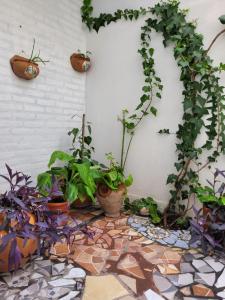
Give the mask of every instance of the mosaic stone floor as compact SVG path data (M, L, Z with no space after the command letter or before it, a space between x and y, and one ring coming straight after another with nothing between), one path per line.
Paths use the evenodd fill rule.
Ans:
M212 257L205 257L196 249L184 249L178 241L187 243L190 238L189 232L160 232L161 228L157 228L151 225L146 218L122 216L118 219L113 219L101 216L101 211L93 211L75 215L81 220L86 222L91 221L88 227L93 234L93 238L88 237L81 233L77 234L74 242L69 249L66 244L57 244L52 251L51 260L37 260L27 265L24 270L20 270L9 276L4 275L0 282L0 299L5 300L57 299L68 300L72 299L93 300L160 300L164 299L175 300L225 299L225 260ZM140 228L145 226L146 230Z

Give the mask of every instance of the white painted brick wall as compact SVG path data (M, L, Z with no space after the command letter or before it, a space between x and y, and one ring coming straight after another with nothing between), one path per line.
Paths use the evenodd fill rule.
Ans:
M72 127L80 125L81 118L71 119L74 114L81 116L85 109L85 75L75 72L70 65L70 55L78 49L86 51L86 39L81 22L80 13L81 0L0 0L0 129L0 173L5 172L5 161L12 167L31 175L34 180L39 172L45 170L51 152L56 149L68 150L70 146L70 139L66 134ZM10 68L9 59L14 55L24 53L29 57L34 37L36 41L36 51L40 49L42 58L51 60L44 66L40 64L40 75L32 81L25 81L16 77ZM0 193L5 189L5 184L0 179Z

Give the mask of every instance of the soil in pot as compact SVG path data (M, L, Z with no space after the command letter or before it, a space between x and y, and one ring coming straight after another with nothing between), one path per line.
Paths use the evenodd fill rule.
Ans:
M75 70L82 73L82 72L86 72L90 67L91 65L90 58L86 57L85 57L81 54L77 53L73 53L70 58L71 64L74 70Z
M104 184L99 184L97 190L97 198L101 206L104 211L106 216L114 218L120 216L120 211L121 211L124 198L126 192L126 188L122 183L119 187L118 190L114 191L109 188Z
M13 71L15 75L22 79L29 80L36 78L39 74L39 69L38 64L35 63L26 58L16 55L10 59L10 63Z
M22 259L21 266L22 266L29 260L30 256L36 252L37 248L37 240L29 239L27 241L25 245L24 244L24 239L22 238L16 237L18 248L19 248L21 252L23 257ZM10 242L1 254L0 252L0 272L4 272L13 271L14 269L13 267L10 271L8 262L10 249L11 244ZM34 223L35 225L35 217L32 215L31 215L29 223L33 225ZM0 240L1 242L1 238L7 234L5 231L0 231ZM0 224L3 220L3 217L2 219L0 215Z

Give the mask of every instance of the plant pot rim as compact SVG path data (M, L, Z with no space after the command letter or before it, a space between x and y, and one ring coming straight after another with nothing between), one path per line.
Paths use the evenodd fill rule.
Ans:
M86 57L81 54L77 53L73 53L70 58L73 59L71 58L76 58L88 61L90 61L90 57Z
M29 59L19 55L14 55L10 60L11 65L15 62L26 62L30 64L32 64L38 67L38 64Z

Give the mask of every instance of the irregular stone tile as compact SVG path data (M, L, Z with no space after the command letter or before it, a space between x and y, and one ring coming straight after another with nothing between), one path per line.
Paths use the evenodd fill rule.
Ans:
M110 300L122 297L128 295L129 293L113 275L108 275L104 276L87 276L86 278L86 282L83 296L82 300L93 300L93 295L97 295L98 296L98 300Z
M112 237L121 233L123 231L121 230L110 230L109 232L108 230L108 235L110 235Z
M35 271L40 274L44 276L45 277L50 277L51 276L50 272L46 271L48 270L42 269L36 269Z
M133 278L123 275L119 275L119 277L125 285L126 284L135 294L137 293L136 284L136 280Z
M167 275L166 277L168 278L173 285L178 286L178 277L179 279L178 275Z
M61 263L57 264L54 264L52 267L52 275L55 275L53 276L63 274L65 269L65 263Z
M156 272L153 275L153 280L155 285L160 292L163 292L169 290L172 286L171 282L166 278L161 276L160 273Z
M126 296L120 299L121 300L136 300L136 298L133 298L135 297L128 295L130 296Z
M78 291L71 291L69 294L59 299L62 300L74 300L76 296L77 297L78 296L80 292Z
M183 256L186 262L192 262L194 258L193 254L189 253L185 253L184 256Z
M201 284L196 285L192 286L193 292L195 296L208 297L214 297L214 294L212 290L205 286Z
M170 235L164 239L164 242L168 243L166 244L174 245L177 240L177 236L176 236L172 234Z
M41 268L47 267L52 265L52 264L51 260L40 260L42 261L36 261L35 264L36 265L38 266L38 268L42 267Z
M7 284L10 287L16 288L23 287L27 287L29 283L29 273L19 270L16 272L11 276L9 276L3 277L3 279Z
M63 243L59 242L55 244L51 249L50 253L55 255L58 256L68 256L70 253L70 246L65 243Z
M167 275L168 273L168 275L171 274L176 274L180 273L180 272L175 265L171 264L161 264L163 265L158 265L159 270L161 274Z
M186 241L178 240L177 240L175 244L174 245L174 246L185 249L188 249L189 247L188 243Z
M195 276L195 281L200 283L210 285L208 286L213 286L213 285L215 282L216 277L215 273L196 273Z
M67 279L80 278L85 278L86 274L86 273L83 269L79 268L74 268L70 269L69 273L64 276L63 278Z
M221 288L225 287L225 270L224 270L218 279L215 285L217 288Z
M156 294L153 290L150 289L145 292L144 293L144 294L147 299L148 300L154 300L152 299L157 300L164 300L160 295Z
M193 283L193 275L189 273L184 273L186 274L180 274L178 277L178 285L180 286L184 286L189 285Z
M137 278L145 279L145 277L137 261L131 254L127 254L122 260L120 260L117 266L118 269L122 270L127 273Z
M218 262L211 258L206 258L204 259L207 263L208 264L215 270L213 271L219 272L223 270L224 266L221 262Z
M191 294L191 290L190 287L185 287L181 289L180 290L180 291L183 295L188 296L192 295Z
M203 298L189 297L184 297L183 300L202 300ZM215 298L214 299L210 298L207 298L207 300L214 300Z
M195 253L197 254L193 254L193 255L196 259L203 258L205 256L199 253Z
M54 281L49 281L49 284L54 287L68 286L72 286L75 285L76 281L71 279L67 279L59 278L61 279L52 280Z
M192 264L198 271L204 273L213 272L213 269L205 263L206 262L202 260L198 260L194 259L192 262Z
M40 289L44 288L48 286L47 282L44 278L40 278L39 280L38 278L38 282Z
M36 280L35 279L43 278L44 275L39 273L33 273L30 277L30 279Z
M34 294L38 294L39 290L39 285L37 282L33 284L29 286L29 287L25 289L20 292L20 296L29 296Z
M222 297L220 298L225 298L225 290L222 291L218 293L217 292L217 296Z
M71 290L67 288L61 287L57 287L55 288L51 288L47 290L47 298L50 299L58 299L68 294ZM76 292L78 296L79 293L80 292Z
M190 263L181 263L180 265L181 273L188 273L195 272L195 270L191 265Z
M175 295L177 291L177 290L173 285L170 289L163 293L162 292L162 296L163 296L168 300L173 300L175 299Z

